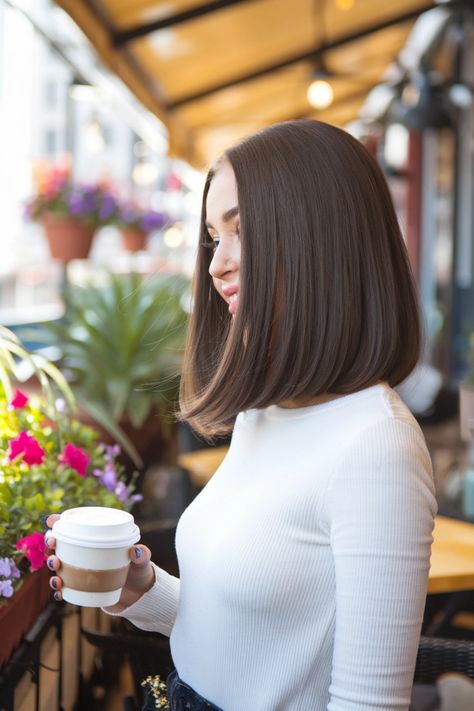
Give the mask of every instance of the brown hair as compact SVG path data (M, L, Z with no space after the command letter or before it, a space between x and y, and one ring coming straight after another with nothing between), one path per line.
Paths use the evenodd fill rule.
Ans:
M421 320L415 284L388 187L380 167L363 146L347 132L319 121L299 120L274 125L250 137L224 153L236 176L240 217L241 249L239 307L232 323L226 302L216 293L208 270L213 255L203 245L210 240L205 224L207 192L219 165L207 175L203 198L199 245L194 284L194 309L190 320L181 385L180 417L207 438L229 432L239 411L325 393L348 394L385 379L392 387L402 381L418 363L422 344Z

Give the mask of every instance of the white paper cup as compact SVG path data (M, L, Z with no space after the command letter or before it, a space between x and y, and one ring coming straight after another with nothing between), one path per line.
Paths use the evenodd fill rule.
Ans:
M127 576L130 562L128 549L140 539L140 531L130 513L113 508L92 506L70 509L63 512L60 519L53 524L52 531L56 542L56 554L61 561L61 568L59 574L63 580L62 596L65 601L81 606L94 607L108 606L117 603Z

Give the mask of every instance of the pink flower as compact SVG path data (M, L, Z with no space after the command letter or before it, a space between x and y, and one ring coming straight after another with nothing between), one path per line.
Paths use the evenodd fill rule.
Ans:
M91 457L85 453L83 449L75 447L73 444L69 443L65 446L63 454L62 454L59 459L61 463L66 465L73 469L82 477L86 476L87 467L90 461Z
M23 392L17 389L15 392L15 395L10 404L13 408L22 409L28 403L29 399Z
M26 556L30 563L31 571L35 571L41 568L45 564L46 556L44 536L41 532L36 532L16 542L16 548Z
M41 464L45 456L45 452L36 439L25 432L21 432L18 437L10 441L10 451L9 458L11 461L23 453L23 459L28 465Z

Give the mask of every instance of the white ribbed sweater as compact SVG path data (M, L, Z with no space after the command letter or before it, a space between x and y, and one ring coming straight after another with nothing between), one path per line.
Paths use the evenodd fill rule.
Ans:
M176 540L180 581L156 567L156 585L122 614L139 627L171 635L172 654L179 675L199 693L226 711L406 711L408 705L425 600L433 522L436 510L430 458L419 425L395 392L384 382L363 390L320 405L288 410L276 406L238 414L230 450L219 470L180 518Z

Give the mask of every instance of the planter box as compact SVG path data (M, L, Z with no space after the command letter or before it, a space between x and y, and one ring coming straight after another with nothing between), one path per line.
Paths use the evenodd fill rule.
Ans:
M23 585L9 600L7 606L0 608L0 668L10 657L13 652L20 643L25 633L30 629L45 606L49 596L49 579L50 575L48 569L45 567L40 570L25 576Z

